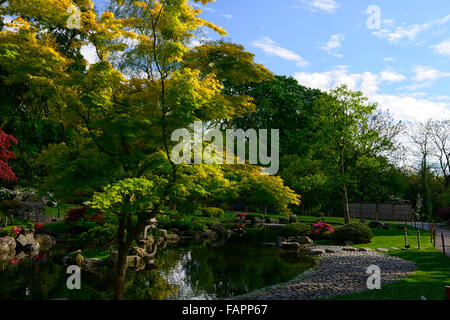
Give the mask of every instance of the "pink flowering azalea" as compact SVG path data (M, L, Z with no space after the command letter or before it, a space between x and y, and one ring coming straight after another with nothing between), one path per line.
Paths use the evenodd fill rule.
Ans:
M19 227L14 227L13 226L12 231L15 235L18 235L22 229Z
M19 262L20 261L16 258L11 260L10 261L11 264L15 264Z

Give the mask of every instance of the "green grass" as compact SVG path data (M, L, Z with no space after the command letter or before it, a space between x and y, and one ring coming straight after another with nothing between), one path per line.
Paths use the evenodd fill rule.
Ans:
M70 210L71 209L80 207L80 206L75 204L71 204L59 203L57 207L52 207L46 206L45 209L45 216L50 217L58 217L58 210L60 210L60 217L62 218L65 216L66 212L66 210Z
M450 258L434 248L430 240L429 232L421 230L421 250L412 248L417 245L417 229L408 226L408 241L412 249L395 251L390 251L389 254L416 263L418 269L414 274L406 278L384 286L379 290L369 290L359 293L334 297L333 300L420 300L423 295L429 300L441 300L445 299L445 286L450 285ZM355 247L380 248L388 248L395 247L400 248L404 247L404 231L396 228L400 224L391 224L391 230L377 229L373 229L374 237L370 244L355 245Z

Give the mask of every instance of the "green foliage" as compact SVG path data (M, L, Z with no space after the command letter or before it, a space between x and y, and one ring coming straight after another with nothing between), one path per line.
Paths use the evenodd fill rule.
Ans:
M311 226L303 223L291 223L293 224L288 224L282 227L281 234L288 237L293 236L307 236L310 234L311 230Z
M21 206L20 202L19 202L15 200L3 200L1 201L0 202L0 210L5 210L17 208Z
M204 216L211 217L220 217L224 215L224 210L223 210L220 208L210 207L206 207L208 208L202 208L201 210Z
M332 235L332 239L337 242L344 243L347 241L351 242L354 244L363 244L370 243L372 238L373 238L373 234L370 228L366 224L360 223L351 223L346 225L337 227Z
M104 224L104 225L92 228L88 231L81 234L80 239L83 244L88 247L95 248L106 248L112 245L115 245L117 240L117 226L110 224Z
M162 215L157 215L158 224L158 228L167 230L175 228L181 231L194 231L192 232L206 231L207 227L206 222L198 220L192 222L192 218L187 217L183 219L173 219L168 216Z

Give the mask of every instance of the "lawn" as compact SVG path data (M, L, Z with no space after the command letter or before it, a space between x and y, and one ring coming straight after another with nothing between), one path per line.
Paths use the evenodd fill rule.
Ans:
M441 300L445 299L445 286L450 286L450 258L434 248L430 240L430 236L429 232L421 230L421 250L414 249L417 244L417 229L408 226L408 242L411 246L411 249L404 251L390 251L389 254L406 260L413 261L418 267L417 271L409 277L384 286L379 290L370 290L359 293L340 296L331 299L342 300L420 300L422 296L430 300ZM404 247L404 231L397 228L400 224L391 224L391 230L377 229L373 229L374 237L370 244L356 245L354 247L381 248L388 248L395 247L400 248Z

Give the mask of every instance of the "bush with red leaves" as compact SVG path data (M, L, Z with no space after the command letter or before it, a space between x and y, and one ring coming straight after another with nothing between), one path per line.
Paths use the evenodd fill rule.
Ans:
M79 208L75 208L68 211L68 214L65 220L68 223L73 222L77 222L81 220L82 219L86 220L87 218L87 209L86 207L83 207Z
M441 207L438 211L439 216L444 220L449 220L450 218L450 207Z
M8 164L8 159L16 159L16 154L6 149L12 145L12 143L17 144L18 142L16 138L3 132L0 128L0 179L5 179L9 181L16 181L18 180L11 168Z

